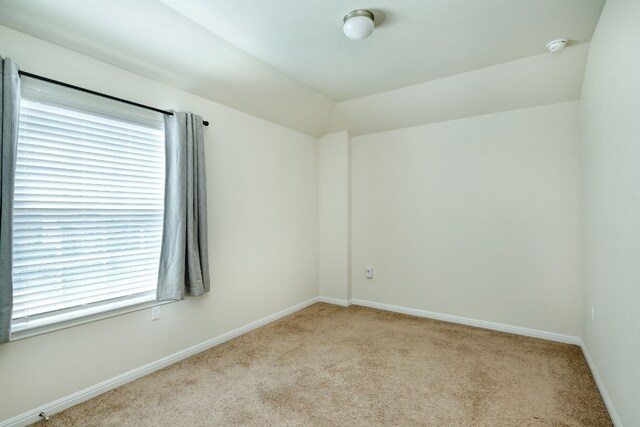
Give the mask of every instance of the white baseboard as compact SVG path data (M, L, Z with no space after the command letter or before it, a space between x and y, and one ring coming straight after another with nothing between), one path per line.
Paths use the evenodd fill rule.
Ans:
M122 374L80 391L11 418L0 422L0 427L22 427L40 420L39 413L44 412L49 416L115 388L170 365L198 353L237 337L314 304L320 300L317 296L308 300L218 336L145 365Z
M347 307L351 305L352 303L352 299L346 300L333 298L320 296L319 298L319 302L323 302L325 303Z
M531 337L569 344L580 345L582 340L579 337L515 326L452 315L416 309L376 302L354 298L351 300L352 304L362 306L428 318L477 327Z
M610 416L615 427L623 427L619 417L607 392L598 371L585 343L582 340L580 345L585 358L594 378L594 379L602 397Z

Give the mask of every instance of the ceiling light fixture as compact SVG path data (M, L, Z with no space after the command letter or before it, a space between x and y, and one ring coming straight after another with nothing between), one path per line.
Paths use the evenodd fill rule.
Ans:
M372 12L362 9L357 9L347 14L343 19L344 24L343 29L344 34L351 40L360 40L370 36L374 29L374 16Z
M563 49L565 47L568 40L563 38L561 39L556 39L549 42L546 46L550 52L554 53L559 51Z

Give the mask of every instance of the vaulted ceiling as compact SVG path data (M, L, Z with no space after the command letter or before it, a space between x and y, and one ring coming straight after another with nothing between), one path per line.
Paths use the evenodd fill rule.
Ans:
M327 130L332 112L336 103L435 80L545 53L545 43L552 39L566 36L574 46L590 41L605 0L334 0L312 1L286 0L57 0L3 0L0 4L0 24L52 42L123 68L173 85L199 95L312 135L320 135ZM376 29L370 38L352 42L341 33L342 17L355 8L368 8L376 14ZM583 67L583 61L575 61L575 67Z

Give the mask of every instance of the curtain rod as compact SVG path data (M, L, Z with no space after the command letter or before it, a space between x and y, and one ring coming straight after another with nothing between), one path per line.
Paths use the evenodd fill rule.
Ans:
M167 115L174 115L171 111L160 109L117 97L92 90L70 84L49 78L35 74L20 70L19 75L28 77L54 84L73 89L109 99L142 108L150 110ZM203 120L203 125L208 127L209 122Z

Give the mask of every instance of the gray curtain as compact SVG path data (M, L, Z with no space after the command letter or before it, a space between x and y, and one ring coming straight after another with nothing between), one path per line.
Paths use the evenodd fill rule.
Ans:
M0 343L9 341L10 336L13 300L12 262L13 254L13 207L17 146L20 91L20 84L17 66L8 58L4 59L0 58L0 154L1 158L0 165Z
M165 115L166 158L165 203L162 244L159 268L157 295L157 301L181 300L186 296L197 296L209 291L210 287L209 274L206 205L206 186L204 148L203 123L202 117L190 113L176 112L171 116Z

